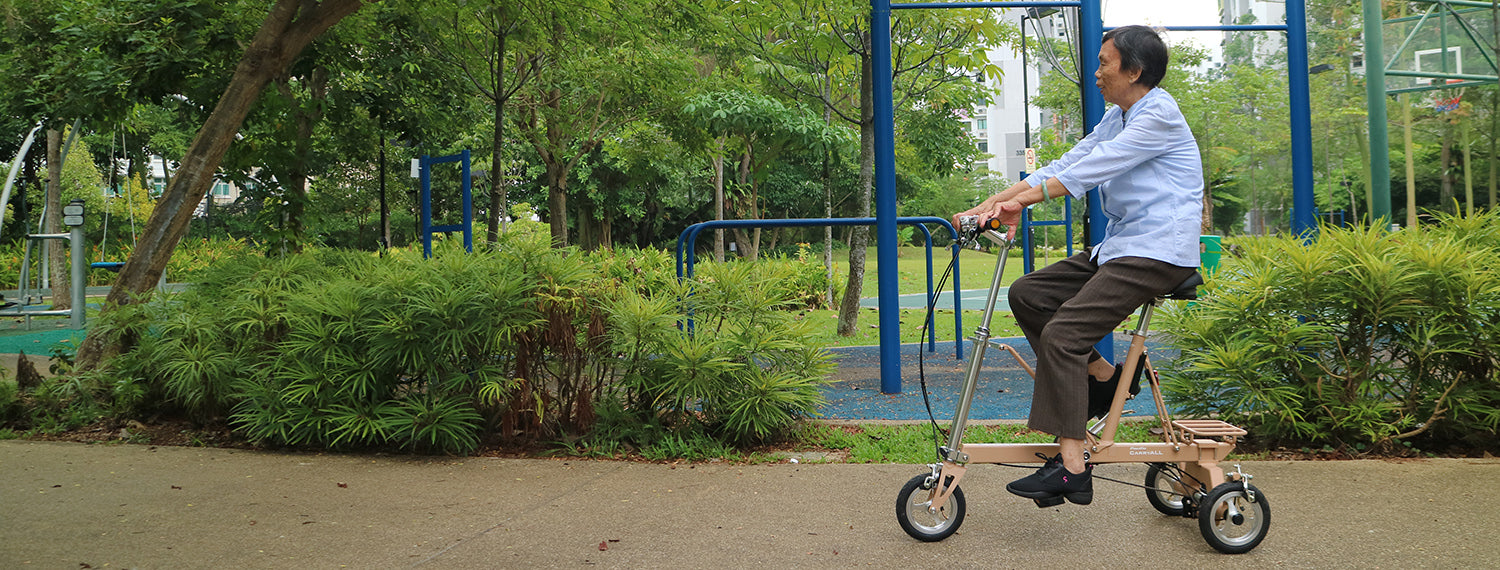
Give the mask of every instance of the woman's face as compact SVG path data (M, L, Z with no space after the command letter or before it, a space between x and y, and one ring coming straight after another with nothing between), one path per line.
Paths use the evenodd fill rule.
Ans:
M1096 73L1096 83L1105 101L1117 105L1127 106L1134 103L1134 99L1127 101L1127 94L1134 90L1132 87L1143 71L1137 70L1123 71L1121 67L1121 57L1112 39L1102 44L1099 54L1099 67Z

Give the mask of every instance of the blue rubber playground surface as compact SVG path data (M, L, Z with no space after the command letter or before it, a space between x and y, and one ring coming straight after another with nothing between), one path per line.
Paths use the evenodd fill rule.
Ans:
M936 343L936 351L926 352L926 343L901 345L901 393L881 394L879 346L831 348L839 367L834 375L835 381L822 390L827 403L822 410L822 420L884 420L911 421L928 419L921 380L924 376L933 416L941 422L951 421L956 411L969 358L972 354L972 341L965 341L964 360L956 360L953 341ZM970 413L970 420L1024 420L1028 416L1033 387L1032 379L1007 350L993 346L987 350ZM1142 392L1126 404L1126 416L1149 416L1155 413L1150 387L1144 385ZM1033 366L1034 355L1023 337L991 339L992 343L1002 343L1012 347ZM1147 348L1156 364L1163 362L1171 355L1149 341ZM1116 355L1124 355L1129 347L1128 335L1114 334Z

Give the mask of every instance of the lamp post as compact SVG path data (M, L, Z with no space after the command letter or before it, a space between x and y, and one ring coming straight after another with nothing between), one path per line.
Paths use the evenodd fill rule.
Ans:
M1023 104L1024 148L1031 148L1031 142L1029 104L1029 71L1026 39L1027 35L1026 26L1026 20L1034 8L1027 8L1020 17L1021 45L1021 53L1023 88L1022 94Z

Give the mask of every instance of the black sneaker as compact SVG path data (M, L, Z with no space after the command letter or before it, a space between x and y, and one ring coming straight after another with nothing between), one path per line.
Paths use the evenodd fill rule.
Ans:
M1110 410L1115 392L1123 374L1123 365L1117 364L1114 372L1110 379L1102 382L1098 381L1091 374L1088 381L1089 391L1088 416L1092 418L1103 418ZM1141 367L1137 366L1136 373L1132 375L1129 396L1132 398L1140 393Z
M1010 483L1006 488L1011 493L1019 496L1036 500L1039 506L1048 506L1062 503L1059 497L1080 505L1090 504L1092 500L1092 464L1086 464L1085 471L1080 474L1073 474L1064 467L1060 454L1051 458L1038 454L1047 462L1033 474Z

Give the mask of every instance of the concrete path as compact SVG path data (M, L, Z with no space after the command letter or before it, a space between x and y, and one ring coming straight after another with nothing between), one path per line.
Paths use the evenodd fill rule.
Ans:
M1023 473L1017 469L977 465L963 483L970 511L958 534L940 543L920 543L905 536L893 516L899 486L924 468L910 465L666 465L601 461L334 455L213 449L0 441L0 568L825 568L1024 568L1097 567L1492 568L1499 559L1500 460L1443 459L1406 461L1252 462L1244 465L1273 508L1267 541L1247 555L1224 556L1206 546L1194 521L1160 515L1147 504L1140 489L1098 482L1093 506L1040 509L1003 491L1005 483ZM1145 477L1141 465L1100 466L1099 475L1135 482Z

